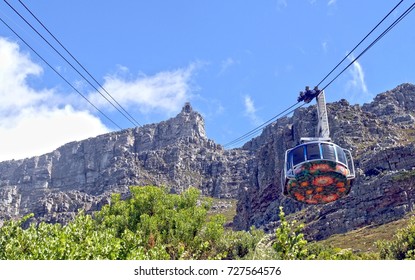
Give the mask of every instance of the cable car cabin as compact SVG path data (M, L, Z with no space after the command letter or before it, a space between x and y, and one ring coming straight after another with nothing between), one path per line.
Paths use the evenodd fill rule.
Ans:
M318 140L311 140L310 142L306 142L286 151L285 156L285 165L282 176L283 194L297 201L309 204L323 204L335 201L347 195L350 191L353 179L355 178L355 174L353 160L350 151L346 150L331 142Z

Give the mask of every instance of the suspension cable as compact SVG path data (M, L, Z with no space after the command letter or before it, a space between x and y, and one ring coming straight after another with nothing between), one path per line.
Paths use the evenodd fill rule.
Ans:
M405 17L415 8L415 3L414 3L400 16L367 47L350 63L324 87L320 90L322 91L324 90L356 61L375 44L393 28ZM225 148L236 144L241 142L245 139L257 133L264 127L275 119L279 117L287 111L296 106L299 102L296 103L275 116L264 123L255 128L241 136L231 141L224 145ZM354 47L352 51L347 54L318 84L317 87L331 75L352 53L359 46L371 35L374 31L404 0L401 0L368 34ZM285 114L284 117L290 114L299 108L305 105L305 102L301 105Z
M280 113L271 118L259 126L246 133L243 135L224 145L225 148L231 146L232 146L242 141L247 138L256 134L263 128L273 121L274 120L279 117L283 117L288 115L297 109L305 105L302 105L290 111L289 110L296 106L296 105L300 103L301 102L297 102L286 109ZM285 112L289 111L288 113ZM286 113L285 115L282 114Z
M1 16L0 17L0 21L14 33L25 45L29 48L47 65L61 78L73 89L83 98L93 107L102 115L119 129L122 130L122 128L113 120L103 112L95 105L84 95L78 90L66 79L51 65L35 50L10 26L3 20Z
M332 83L343 73L355 62L365 53L372 47L390 31L404 18L415 8L415 1L410 7L395 20L392 24L388 26L388 28L384 31L368 46L354 59L338 74L325 86L320 90L323 90L325 89Z
M28 25L55 51L64 61L70 65L72 69L76 71L89 85L93 88L109 103L120 113L130 122L136 127L136 123L135 123L123 112L112 102L95 86L70 62L42 35L33 26L33 25L28 22L16 9L7 2L7 0L4 0L5 3Z
M93 80L117 105L134 121L135 125L141 126L141 124L129 113L124 108L108 91L104 88L102 84L98 82L88 70L78 61L66 47L62 44L60 40L55 37L51 32L35 14L20 0L19 0L20 4L33 16L36 20L52 37L70 56Z

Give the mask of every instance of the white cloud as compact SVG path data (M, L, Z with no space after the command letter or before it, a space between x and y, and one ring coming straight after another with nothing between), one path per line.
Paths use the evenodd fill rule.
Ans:
M86 111L78 111L68 105L63 108L52 108L46 107L26 108L20 111L19 115L6 118L7 123L2 121L0 125L0 137L1 141L0 154L0 160L17 159L44 154L52 151L62 145L71 141L80 140L108 132L108 129L102 124L100 120Z
M18 45L0 37L0 112L12 112L22 107L29 106L36 104L51 96L51 91L44 90L36 92L27 85L25 80L30 75L38 76L38 75L42 74L42 68L31 61L28 55L20 53Z
M246 116L250 119L251 123L255 125L258 125L262 123L261 119L257 116L257 110L252 99L249 95L245 95L244 97L245 115Z
M22 52L17 44L6 39L0 37L0 156L0 161L12 159L18 159L47 153L68 142L83 139L107 132L108 130L99 119L87 111L76 109L68 105L64 106L66 97L52 89L45 89L37 90L29 86L27 79L31 77L39 77L43 72L42 68L31 60L29 55Z
M361 64L356 60L350 67L347 73L346 80L345 90L349 97L349 101L353 103L361 103L370 102L374 96L370 92L366 83L364 70ZM348 58L351 63L355 58L352 54Z
M182 107L185 102L192 98L192 91L194 90L191 85L192 80L192 76L199 65L198 63L194 63L185 68L180 68L175 70L160 72L152 76L142 74L135 78L127 77L132 75L121 75L117 73L113 75L105 77L104 88L125 108L130 108L137 109L142 113L147 113L151 111L158 111L168 115L175 113ZM90 100L95 104L101 108L110 109L114 109L99 93L95 92L89 95ZM123 67L123 72L127 72L127 68Z
M43 71L42 67L34 62L29 55L20 50L18 44L0 36L0 161L11 159L17 159L39 155L50 152L66 143L84 139L108 132L110 130L99 120L100 115L75 93L69 94L63 93L56 89L35 89L31 84L38 79L40 84ZM202 63L197 62L185 67L170 71L165 71L149 76L142 74L134 77L125 66L119 66L116 74L105 77L104 88L125 108L130 111L137 110L142 113L159 112L165 115L171 115L177 113L186 101L190 100L195 89L191 82L195 71ZM88 99L103 111L115 109L96 92L86 94ZM84 81L74 81L73 83L82 93L87 89Z
M348 88L358 90L365 94L368 93L367 85L366 85L364 72L362 67L360 63L356 60L351 66L349 73L351 75L351 79L349 80L347 84ZM347 58L351 61L352 61L356 58L352 55Z

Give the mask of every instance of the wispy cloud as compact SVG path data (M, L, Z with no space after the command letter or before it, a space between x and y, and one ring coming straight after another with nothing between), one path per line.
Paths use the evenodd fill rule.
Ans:
M105 77L104 87L123 107L138 109L140 112L145 114L151 111L157 111L163 114L170 115L177 112L183 105L187 101L192 98L192 95L195 89L192 86L192 79L195 72L199 65L198 63L192 63L187 67L169 71L160 72L154 75L150 76L143 74L138 75L132 78L125 75L116 74ZM92 101L101 108L112 109L110 104L97 92L93 92L89 96ZM123 69L124 74L129 71L123 66Z
M40 78L43 72L42 68L31 60L29 55L22 52L16 43L4 38L0 37L0 156L0 161L11 159L18 159L38 155L49 152L58 147L70 141L83 139L109 131L98 118L87 111L76 109L69 105L64 106L65 100L55 89L35 89L30 86L27 81L30 76Z
M40 79L44 69L31 59L30 55L21 51L18 44L0 36L0 161L10 159L16 159L38 155L49 152L68 142L85 139L110 131L101 120L96 112L91 110L87 104L75 93L69 94L61 92L57 89L34 89L27 80ZM105 77L104 88L125 108L130 111L137 110L143 114L156 112L165 115L171 115L178 112L185 102L190 100L197 89L193 83L193 77L202 63L196 62L184 67L169 71L164 71L151 75L140 74L135 76L124 66L119 66L116 73ZM91 92L86 94L89 100L102 111L109 112L114 109L98 92ZM83 81L73 81L74 86L84 93L87 88ZM232 65L232 60L227 62Z
M209 119L213 119L223 114L226 110L221 101L217 99L213 98L205 98L201 96L197 96L194 100L201 104L203 104L201 108L197 108L198 112L201 113L205 120Z
M245 109L244 113L250 120L252 124L257 125L261 124L262 123L261 119L257 116L257 110L252 99L249 95L245 95L244 98L244 103Z
M322 45L322 48L325 53L328 51L328 42L327 41L323 41L321 45Z
M327 3L327 14L330 16L335 16L338 10L337 0L329 0Z
M327 5L330 6L332 6L336 4L337 0L329 0Z
M356 103L362 103L370 101L374 96L369 92L367 84L366 85L365 74L362 65L356 60L351 66L348 71L349 77L346 83L345 89L349 95L350 101ZM351 63L355 58L352 54L348 58Z
M222 61L221 64L221 68L219 74L219 75L223 75L230 67L234 66L234 65L239 63L239 61L232 59L234 58L229 57L228 58Z
M277 9L280 10L281 10L287 7L288 5L287 0L277 0Z
M365 79L365 75L362 67L360 63L356 60L351 66L349 73L351 77L351 78L348 82L348 87L353 89L357 89L363 93L368 93L367 85L366 84ZM351 55L347 58L351 61L352 61L356 58L352 55Z

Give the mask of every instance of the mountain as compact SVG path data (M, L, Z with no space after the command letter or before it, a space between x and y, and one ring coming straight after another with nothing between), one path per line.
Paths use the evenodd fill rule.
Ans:
M203 118L193 110L190 104L186 104L177 116L169 120L132 129L128 129L99 136L82 141L69 143L46 155L19 160L0 162L0 219L7 219L21 216L33 212L38 219L53 222L64 222L73 217L80 208L90 212L96 210L109 201L111 193L117 192L128 196L128 187L132 185L156 185L169 187L172 193L178 193L192 186L201 189L203 194L216 197L235 198L242 182L247 180L248 171L245 167L249 157L247 151L227 151L206 137Z
M307 206L293 201L282 196L279 176L283 163L283 152L298 143L300 137L312 137L317 121L315 106L297 109L292 117L280 119L265 128L261 135L245 144L242 149L255 152L254 171L251 181L250 188L240 189L237 212L234 224L238 229L245 229L251 225L272 229L277 225L279 205L283 206L285 214L291 214L306 224L305 230L308 238L315 240L324 239L333 234L344 233L368 225L382 224L402 217L414 208L415 190L415 172L411 172L415 167L415 84L402 84L394 89L377 95L371 103L362 106L349 104L345 99L327 105L332 142L352 151L357 175L349 197L321 206Z
M238 149L227 150L206 137L203 118L187 103L177 116L166 121L111 133L82 141L69 143L48 154L27 159L0 162L0 220L15 218L33 212L38 220L53 222L65 222L76 214L78 208L93 212L109 201L111 193L118 192L127 197L129 185L161 185L169 187L171 192L178 193L191 186L198 187L204 195L238 199L237 213L232 225L237 229L248 229L252 224L270 231L278 225L278 206L284 206L284 212L304 222L307 238L317 240L324 239L334 234L347 232L369 224L381 224L398 219L413 209L415 198L415 138L415 84L402 84L392 90L377 95L371 103L362 105L351 105L345 100L327 104L332 141L353 153L357 176L349 196L341 200L321 206L307 206L283 197L281 192L280 177L285 150L294 147L301 137L313 137L317 120L315 106L297 109L292 116L279 119L265 128L261 134Z

